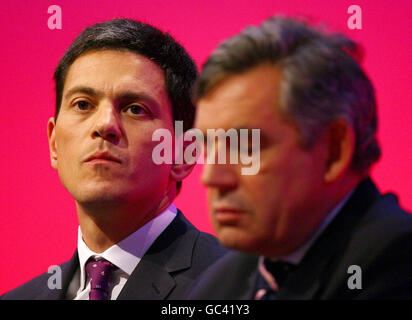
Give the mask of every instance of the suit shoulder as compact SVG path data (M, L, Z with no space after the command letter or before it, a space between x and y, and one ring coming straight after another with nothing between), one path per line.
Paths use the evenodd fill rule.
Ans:
M7 292L0 297L1 300L33 300L40 299L43 293L49 290L48 285L49 279L53 276L54 272L50 270L50 273L48 272L43 273L24 283L12 290ZM61 268L63 265L58 266Z
M250 299L250 293L254 284L257 269L258 257L241 252L228 250L227 253L213 264L203 273L188 297L189 300L239 300Z
M9 300L39 300L60 299L65 290L65 286L71 278L78 264L77 250L70 260L59 265L54 265L49 267L48 271L36 277L1 296L0 299ZM60 280L61 288L57 285Z
M375 298L410 297L412 282L411 274L412 264L412 215L400 207L396 196L392 194L385 194L378 198L352 229L347 230L348 234L344 238L343 245L336 256L334 266L329 270L335 274L328 279L328 283L341 283L339 297L366 299ZM347 286L348 268L351 264L360 267L363 276L362 285L362 290L349 290ZM329 296L332 291L328 291L324 296ZM331 285L329 289L335 289Z
M385 239L380 239L381 243L402 237L412 235L412 214L406 211L400 207L397 197L393 194L385 194L372 206L360 224L365 231L369 233L371 237L380 237L385 234Z
M346 244L346 253L352 256L358 256L368 260L372 260L383 254L388 254L394 246L400 249L403 247L412 249L412 215L399 206L396 195L391 194L386 194L379 197L362 217L351 230L347 230L348 234L348 241Z
M192 225L190 221L185 218L181 211L179 211L176 221L180 223L185 234L191 234L190 238L195 239L193 249L193 258L195 261L207 261L209 265L222 256L228 251L221 245L216 237L208 233L199 231L196 227Z
M227 252L227 249L226 249L221 245L216 237L208 233L203 232L199 232L199 237L197 242L197 246L200 246L202 249L207 250L211 250L220 252L225 253Z
M208 265L212 264L226 254L229 251L221 245L216 237L210 234L203 232L199 232L197 240L194 247L193 256L194 261L204 261Z
M255 271L257 267L258 260L258 256L249 254L244 252L230 250L226 250L225 255L208 268L205 274L214 275L222 275L227 278L227 274L225 271L230 269L232 271L231 275L235 278L241 278L250 273Z

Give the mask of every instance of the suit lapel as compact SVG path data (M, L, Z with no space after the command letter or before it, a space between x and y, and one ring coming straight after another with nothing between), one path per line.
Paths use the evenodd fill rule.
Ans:
M189 300L249 300L253 298L257 276L257 272L258 256L250 255L246 253L238 251L230 251L224 256L210 267L201 277L189 296Z
M344 249L359 221L368 210L380 194L372 181L368 178L358 185L354 193L332 222L314 243L294 272L290 275L277 295L278 299L290 299L301 300L316 299L317 295L324 285L327 285L330 272L334 269L334 265L339 262L338 256Z
M157 239L149 249L130 276L124 287L120 293L118 298L119 300L138 299L144 299L157 300L166 298L176 285L175 281L170 273L190 268L193 248L199 233L183 216L179 210L177 215L173 221Z
M175 280L171 277L169 273L165 271L163 267L154 261L150 261L150 259L142 259L139 264L133 272L119 295L118 300L134 300L138 299L159 300L164 299L175 286Z
M240 277L244 280L234 283L229 287L236 288L235 292L237 292L236 299L241 300L249 300L254 299L254 295L255 291L258 274L257 270L258 262L258 257L253 255L243 254L238 255L236 259L240 261L241 268L244 275Z
M64 300L70 283L73 277L75 272L79 265L77 249L71 259L67 262L59 266L61 270L62 282L62 289L49 289L47 286L47 281L42 281L42 285L45 285L44 290L40 290L39 294L35 299L44 300ZM52 277L53 273L46 276L48 277Z

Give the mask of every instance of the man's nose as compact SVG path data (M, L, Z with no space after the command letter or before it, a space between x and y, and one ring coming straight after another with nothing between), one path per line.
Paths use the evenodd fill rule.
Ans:
M206 162L203 166L203 172L201 178L202 183L207 187L211 188L224 189L232 189L236 188L238 183L236 169L234 164L230 164L208 163Z
M120 139L121 133L120 116L116 109L114 105L106 102L101 104L96 115L94 126L92 133L93 138L100 137L104 139L109 141L114 142Z

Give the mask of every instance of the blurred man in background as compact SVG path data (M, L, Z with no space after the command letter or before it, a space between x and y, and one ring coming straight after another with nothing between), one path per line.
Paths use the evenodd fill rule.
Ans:
M211 128L260 129L260 171L254 175L242 175L240 163L205 164L202 180L207 188L211 218L220 242L235 251L225 256L206 272L191 295L191 299L357 299L412 298L412 216L400 208L396 197L391 194L382 195L369 176L372 165L379 159L381 152L376 136L377 126L377 114L374 90L370 81L358 63L359 56L356 44L342 35L323 32L291 18L274 17L255 27L246 28L243 32L224 42L215 50L204 65L197 89L197 111L195 126L204 132Z

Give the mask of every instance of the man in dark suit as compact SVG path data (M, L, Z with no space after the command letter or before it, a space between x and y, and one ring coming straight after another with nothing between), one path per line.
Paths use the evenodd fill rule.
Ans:
M248 153L260 161L259 171L251 176L242 174L242 164L233 162L216 164L206 162L202 179L208 190L210 213L220 243L233 250L207 270L190 295L191 299L380 299L412 298L412 216L400 208L396 197L390 194L382 196L369 176L371 166L380 158L380 148L376 138L377 118L374 91L371 83L359 65L356 44L342 35L327 34L292 18L274 17L255 27L246 28L242 33L222 43L204 64L197 89L197 110L195 126L204 132L212 128L260 129L260 151L249 147ZM230 157L238 148L230 148Z
M226 252L213 236L199 232L173 204L181 186L181 182L190 172L193 165L175 161L158 164L152 156L157 142L152 138L157 129L168 130L174 138L174 121L182 121L185 131L193 125L194 113L191 94L193 84L197 77L196 66L184 49L172 37L149 25L126 19L116 19L86 28L75 40L58 64L54 76L56 83L56 114L47 122L51 164L57 170L62 183L75 200L79 222L77 250L71 260L3 295L2 299L183 299L202 271Z

